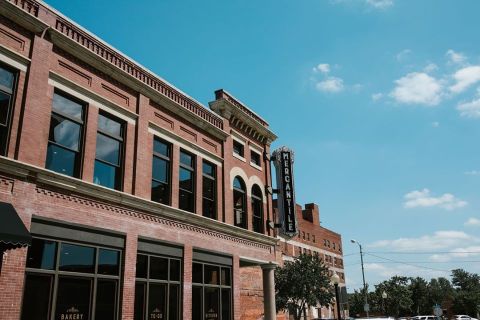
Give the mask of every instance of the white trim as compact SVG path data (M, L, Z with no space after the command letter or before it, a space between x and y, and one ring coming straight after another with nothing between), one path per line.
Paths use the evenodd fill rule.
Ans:
M234 157L246 163L246 159L243 157L242 157L233 151L232 153L233 157Z
M231 129L231 135L232 139L236 140L241 143L245 145L247 144L248 140L247 138L243 137L240 133L235 130Z
M50 76L48 82L52 86L61 90L65 92L105 111L117 117L130 123L135 125L137 116L136 114L126 109L87 89L74 83L67 79L55 73L50 72Z
M12 51L8 48L2 45L0 45L0 61L1 61L10 66L21 71L26 72L28 68L28 65L30 60Z
M237 167L233 167L230 171L230 190L233 190L233 182L236 176L240 176L244 181L246 189L246 193L249 198L251 195L251 187L249 184L249 180L248 176L242 168Z
M253 150L253 152L258 154L260 158L260 164L262 163L262 159L263 151L259 150L256 146L249 145L249 149L251 153ZM263 170L261 166L259 166L256 164L252 162L252 158L250 153L250 165L254 168L260 171L262 171Z
M222 160L217 156L202 148L197 145L193 144L188 141L157 125L151 122L149 122L148 132L166 141L179 146L179 147L188 151L202 158L211 162L217 166L222 168Z
M249 263L252 263L260 265L277 265L279 264L275 261L268 261L254 258L243 256L239 256L239 260L242 261Z
M252 186L255 184L259 186L262 194L262 202L265 203L266 203L267 198L265 195L265 188L264 184L259 177L254 175L255 176L251 176L248 180L250 189L254 187Z

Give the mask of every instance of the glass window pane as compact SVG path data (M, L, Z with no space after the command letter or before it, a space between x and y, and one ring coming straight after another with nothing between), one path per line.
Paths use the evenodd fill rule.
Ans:
M162 183L154 181L152 181L152 183L151 200L157 202L165 204L169 204L169 185L167 184Z
M205 316L205 320L215 320L219 319L219 288L205 287L204 290L205 294L204 295L205 302L204 304Z
M203 173L210 176L214 177L215 175L214 165L213 165L209 163L204 161L203 164Z
M242 157L244 157L244 145L234 140L233 143L233 152L237 154Z
M94 176L94 183L107 187L112 188L112 189L117 187L117 167L110 165L104 163L99 161L95 161Z
M99 129L108 133L114 136L121 137L122 135L122 124L115 120L109 118L101 114L99 114L98 123L98 127Z
M166 157L169 157L170 155L170 151L169 144L166 143L160 140L155 138L154 141L154 147L153 145L154 152L162 155Z
M168 259L164 258L150 256L150 279L168 280Z
M135 286L135 292L134 313L134 320L145 320L145 306L146 300L145 302L146 290L146 284L137 282Z
M149 299L148 318L149 320L164 319L166 318L166 301L167 293L166 295L167 284L157 284L149 283Z
M24 289L24 293L21 320L49 320L49 312L51 300L51 292L53 276L49 275L33 275L27 274L26 277Z
M203 283L203 265L198 263L193 263L192 270L192 282L197 283Z
M244 185L240 178L236 177L234 180L233 185L233 187L237 189L245 191L243 190L245 190Z
M204 282L205 284L209 284L218 285L219 283L219 267L217 266L208 265L204 265Z
M190 191L194 190L193 189L193 173L190 171L183 168L180 168L179 177L180 175L180 183L179 187L182 189Z
M152 169L152 173L153 179L164 183L168 183L169 162L168 162L163 159L157 157L153 157Z
M100 278L97 282L97 291L95 311L95 319L110 320L115 320L116 307L117 287L117 280L100 280Z
M89 273L94 273L95 249L91 247L62 243L60 251L60 263L59 270L63 271L67 271Z
M197 287L193 286L192 291L192 320L201 320L203 319L202 314L203 314L202 305L203 305L202 300L202 294L203 288L201 287Z
M189 154L182 151L180 153L180 163L185 165L189 167L193 167L193 156Z
M49 144L47 148L46 168L53 171L63 174L71 176L78 177L76 166L77 153L52 144Z
M180 281L180 274L181 270L180 265L180 260L172 259L170 259L170 280L173 281Z
M231 273L230 268L222 268L221 271L221 285L228 286L232 285L231 284Z
M110 163L118 166L120 163L120 142L116 140L99 133L97 133L96 158Z
M216 219L216 209L215 202L204 198L203 201L203 216L213 219Z
M54 93L53 100L53 110L56 111L66 114L76 119L81 120L83 119L83 106L80 104L74 101L56 93Z
M34 238L32 240L32 244L28 249L27 260L26 264L27 268L36 268L50 270L56 269L55 268L57 242L40 239Z
M97 273L107 275L119 275L119 261L120 255L119 251L115 250L104 249L100 248L99 251L98 264L98 268Z
M139 278L147 278L148 257L148 256L139 254L138 256L137 254L136 269L136 277Z
M171 284L169 288L170 289L169 294L169 312L168 319L171 320L178 320L179 318L179 300L180 302L179 296L180 288L179 290L179 285L173 284Z
M0 68L0 85L5 87L8 89L13 89L14 78L14 74L11 72L1 67Z
M193 212L194 210L194 197L193 193L187 191L179 190L179 208L186 211Z
M79 151L81 131L81 126L76 123L66 119L61 116L52 113L50 127L49 140L58 144L66 147L75 151Z
M55 319L81 319L85 320L90 319L92 280L81 278L59 277L57 291L57 297Z
M11 96L2 92L0 92L0 124L6 126L7 126L8 122L8 116Z
M222 320L230 320L231 318L231 296L230 289L222 289L222 298L221 296L222 302Z
M203 180L202 189L203 187L203 197L213 200L215 197L215 180L214 180L207 178L204 177Z

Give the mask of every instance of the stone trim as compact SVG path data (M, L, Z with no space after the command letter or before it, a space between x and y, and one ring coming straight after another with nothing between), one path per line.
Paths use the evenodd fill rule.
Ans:
M31 61L23 56L15 52L0 44L0 61L10 66L23 72L27 71Z

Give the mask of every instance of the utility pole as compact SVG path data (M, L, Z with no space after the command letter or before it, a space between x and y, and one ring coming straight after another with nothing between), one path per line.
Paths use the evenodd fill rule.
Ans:
M360 251L361 263L362 273L364 292L364 302L365 300L364 310L366 313L368 319L369 317L369 310L370 310L368 302L368 295L367 288L365 280L364 268L363 257L362 245L357 241L353 239L352 238L351 243L355 243L358 244Z

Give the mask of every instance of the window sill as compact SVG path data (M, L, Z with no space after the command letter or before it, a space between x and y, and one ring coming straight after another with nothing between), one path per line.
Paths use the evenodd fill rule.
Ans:
M233 153L233 157L234 157L246 163L246 159L243 157L242 157L239 155L235 153Z

